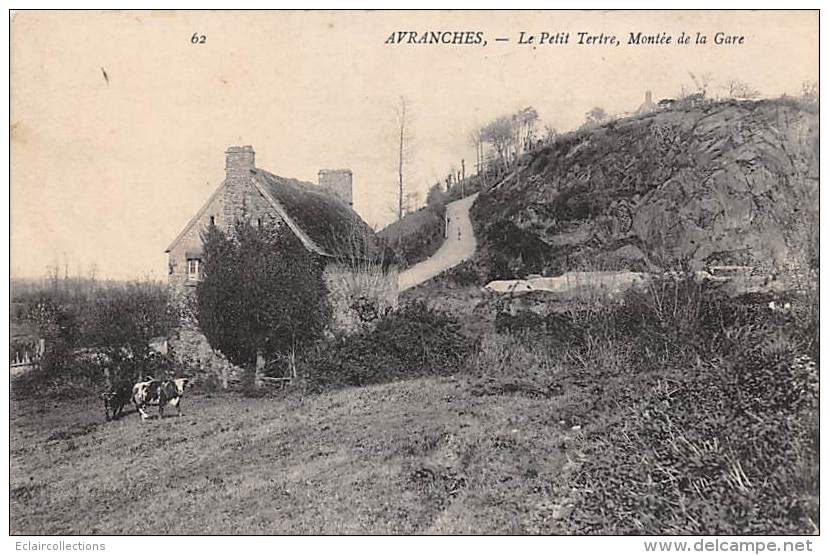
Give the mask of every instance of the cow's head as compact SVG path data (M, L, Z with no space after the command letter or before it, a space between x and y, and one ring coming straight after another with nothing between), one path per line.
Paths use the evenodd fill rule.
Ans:
M190 382L189 378L177 378L173 380L173 381L177 389L179 394L183 394L186 388Z

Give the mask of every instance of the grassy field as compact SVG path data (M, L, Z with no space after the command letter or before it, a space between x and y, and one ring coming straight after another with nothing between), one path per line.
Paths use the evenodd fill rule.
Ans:
M816 296L790 295L791 309L770 311L765 297L730 298L693 281L663 280L642 291L629 291L620 302L604 301L564 307L527 297L506 303L471 286L422 287L404 297L450 309L458 321L413 303L384 318L373 332L351 335L348 343L333 341L301 362L299 379L287 396L268 398L190 391L184 401L184 416L141 422L132 410L116 423L105 423L99 400L87 393L96 387L83 372L18 376L12 383L10 434L10 528L14 534L321 534L480 533L523 534L813 534L819 521L817 412L819 387ZM64 390L76 399L56 401Z
M558 533L569 480L568 449L581 434L558 421L557 399L491 386L492 379L471 375L460 378L432 378L350 389L305 398L253 399L230 395L189 395L183 404L184 416L141 422L132 409L120 421L105 423L99 403L93 397L75 402L11 401L10 526L12 534L243 534Z

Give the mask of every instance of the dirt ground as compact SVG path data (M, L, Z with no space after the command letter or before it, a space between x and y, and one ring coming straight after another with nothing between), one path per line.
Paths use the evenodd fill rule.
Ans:
M120 421L104 423L103 410L95 399L67 402L11 400L10 525L11 534L240 534L559 533L568 485L566 468L573 432L558 421L558 401L487 386L488 378L467 376L460 378L430 378L334 392L306 398L254 399L228 394L188 395L183 402L184 416L141 422L132 408Z

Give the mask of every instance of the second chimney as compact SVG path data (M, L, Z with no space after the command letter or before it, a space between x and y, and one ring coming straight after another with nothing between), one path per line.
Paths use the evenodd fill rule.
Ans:
M253 147L249 145L243 146L229 146L226 152L226 171L227 175L246 175L255 168L255 153Z

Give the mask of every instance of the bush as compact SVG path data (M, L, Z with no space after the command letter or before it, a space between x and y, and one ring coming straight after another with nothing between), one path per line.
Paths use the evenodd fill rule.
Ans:
M584 461L574 484L578 493L571 520L578 533L713 534L800 534L812 532L817 518L817 432L818 372L815 364L805 352L804 328L790 315L771 312L765 304L752 303L748 298L730 299L689 281L655 283L648 293L632 292L605 320L612 323L604 328L593 315L583 318L585 333L581 349L585 375L574 380L596 384L592 418L597 431L587 435L582 456ZM619 354L626 345L627 364L614 366L614 376L607 369L608 350ZM602 353L588 348L600 337L610 339Z
M445 271L441 275L444 280L454 285L461 287L466 287L478 285L481 280L476 267L473 261L467 260Z
M473 348L472 342L460 333L460 324L448 314L428 307L422 303L412 303L382 317L373 330L365 330L349 336L340 336L322 344L301 363L301 381L306 390L313 391L350 386L358 386L431 375L448 375L458 371Z
M285 356L291 359L307 345L318 339L331 321L332 311L324 278L324 261L309 252L286 226L260 229L240 221L232 234L227 234L215 227L210 228L204 238L204 276L197 289L198 322L211 347L223 353L234 365L251 367L259 352L267 358Z
M444 242L445 220L446 209L444 204L431 204L405 216L402 220L393 223L377 233L383 240L395 250L403 267L409 267L428 258L434 254Z
M522 278L529 274L543 272L545 262L551 253L551 247L532 232L520 228L510 220L500 218L487 228L484 235L489 253L486 263L488 268L488 280L495 280Z
M76 293L57 288L41 292L30 301L24 317L36 330L36 336L45 339L45 349L39 368L28 372L15 381L18 395L40 395L67 389L82 392L99 392L106 387L129 383L146 374L160 375L149 346L150 339L167 334L168 329L166 288L155 282L118 283L110 282L99 285L87 284ZM36 340L31 340L26 348L29 352L33 351Z
M70 367L73 359L72 353L79 339L80 333L80 327L77 307L67 303L61 303L43 294L28 310L27 318L34 323L37 329L39 336L45 339L45 348L40 365L41 369L50 374L56 374L66 370Z
M150 343L155 337L166 336L170 326L168 319L166 291L160 290L148 284L128 284L123 290L115 290L91 303L84 329L84 344L104 357L96 359L108 368L113 386L122 383L133 383L147 375L162 376L157 354L150 349Z

